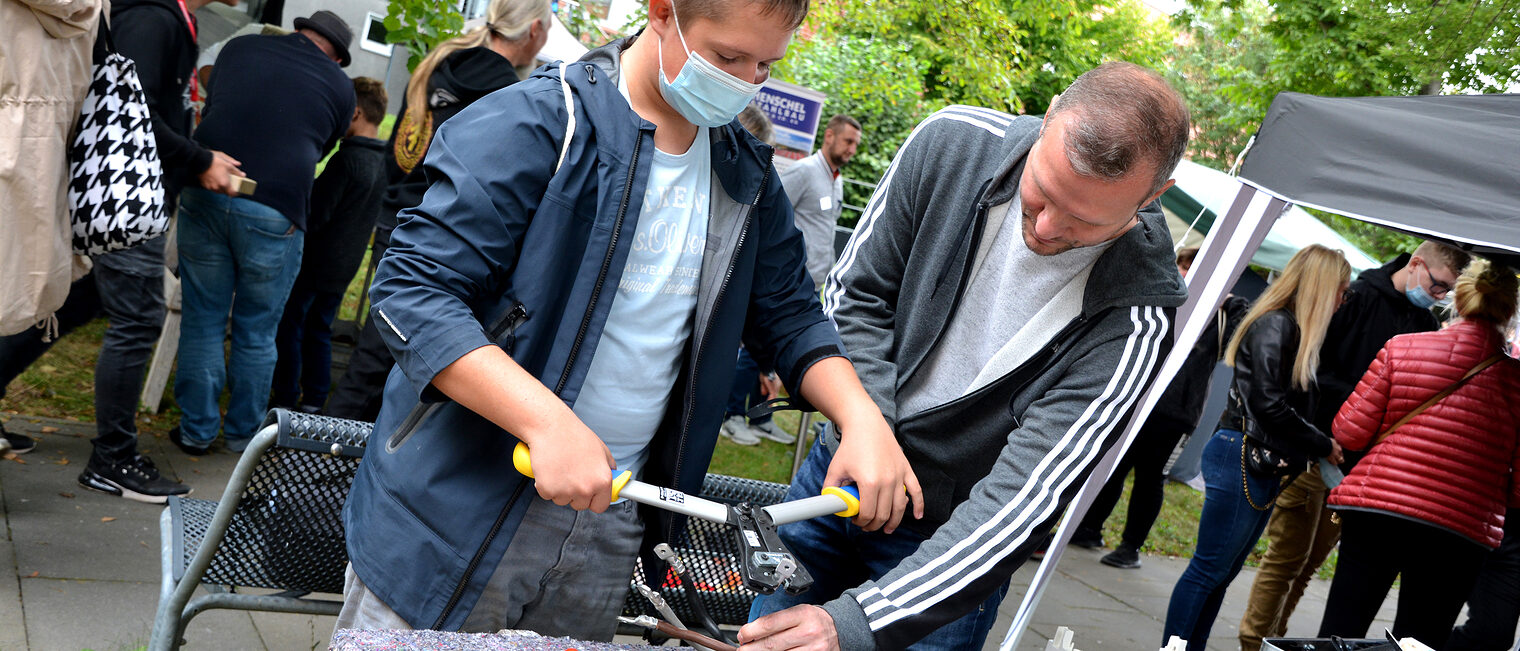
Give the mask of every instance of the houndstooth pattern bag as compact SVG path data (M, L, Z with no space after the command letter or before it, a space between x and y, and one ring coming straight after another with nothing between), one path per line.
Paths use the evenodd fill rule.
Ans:
M68 194L75 253L94 256L131 247L164 233L168 227L161 168L146 101L133 61L115 51L106 22L102 19L92 79L69 151L70 180Z

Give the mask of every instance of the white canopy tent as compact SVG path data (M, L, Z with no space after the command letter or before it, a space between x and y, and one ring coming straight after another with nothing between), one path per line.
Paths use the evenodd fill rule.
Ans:
M1173 240L1181 246L1200 246L1213 223L1226 212L1243 185L1240 180L1225 173L1184 159L1174 173L1175 185L1161 199L1163 210L1172 229ZM1312 243L1342 250L1356 273L1382 265L1308 212L1296 206L1291 206L1272 226L1261 246L1252 255L1251 264L1280 271L1293 254ZM1268 197L1258 194L1246 210L1259 212L1264 208Z

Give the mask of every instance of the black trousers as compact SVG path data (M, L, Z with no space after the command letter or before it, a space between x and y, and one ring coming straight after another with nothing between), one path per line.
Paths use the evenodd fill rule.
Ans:
M161 330L166 310L163 293L162 241L156 243L160 265L141 274L122 271L98 258L94 270L72 284L66 301L56 314L59 338L102 315L108 319L94 373L94 400L97 435L92 441L95 456L109 463L130 460L137 452L137 429L135 420L145 372ZM58 340L43 341L43 331L36 328L0 338L0 399L5 396L5 387L48 350ZM105 255L121 256L125 251Z
M332 387L323 414L335 417L373 423L378 416L387 379L395 360L377 331L375 318L367 318L360 330L357 342L342 376ZM378 241L372 246L371 265L377 264L388 247Z
M1125 545L1137 550L1143 545L1160 512L1164 499L1165 476L1163 470L1174 448L1187 432L1174 425L1148 421L1141 429L1130 448L1116 466L1075 533L1078 538L1096 538L1101 536L1103 523L1110 515L1122 493L1126 477L1132 469L1135 475L1122 540Z
M1514 646L1517 626L1520 622L1520 509L1511 508L1506 513L1505 534L1499 548L1489 553L1485 558L1476 583L1468 599L1468 618L1463 624L1456 627L1443 651L1508 651Z
M1395 578L1403 577L1393 631L1397 637L1413 637L1436 650L1445 648L1453 625L1478 576L1487 549L1467 539L1437 527L1382 513L1341 511L1342 529L1337 570L1330 590L1319 637L1364 638Z

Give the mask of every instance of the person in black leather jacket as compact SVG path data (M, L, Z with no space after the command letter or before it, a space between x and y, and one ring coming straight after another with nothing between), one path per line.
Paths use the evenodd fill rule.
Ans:
M1351 270L1341 252L1313 244L1292 257L1281 275L1251 308L1226 349L1225 360L1234 370L1228 406L1204 452L1205 501L1200 519L1197 549L1174 589L1164 627L1163 642L1176 635L1188 641L1188 651L1204 649L1227 588L1260 537L1270 515L1276 493L1313 459L1323 457L1338 464L1343 454L1337 442L1313 424L1315 391L1314 376L1321 346L1332 314L1344 301Z

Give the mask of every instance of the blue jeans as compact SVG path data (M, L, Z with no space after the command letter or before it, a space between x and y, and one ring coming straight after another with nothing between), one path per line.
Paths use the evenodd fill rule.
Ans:
M794 606L805 604L821 605L866 582L879 580L915 551L926 538L902 528L892 534L865 531L844 518L826 516L781 526L779 536L814 578L813 588L799 595L789 595L782 592L756 598L750 612L750 620ZM929 634L909 648L915 651L981 649L996 619L998 607L1006 594L1009 584L1005 581L1000 588L975 610ZM819 438L808 455L788 491L786 500L794 500L820 494L832 455Z
M304 234L277 210L249 199L229 197L196 188L183 191L178 227L179 265L183 291L182 316L175 394L183 414L180 425L185 442L204 447L216 439L220 418L219 401L224 385L230 394L222 430L232 450L253 437L266 409L276 359L275 338L277 327L300 264ZM224 359L223 345L231 313L231 359Z
M1242 455L1243 436L1238 430L1218 429L1203 449L1202 466L1206 487L1194 556L1174 587L1164 625L1163 642L1175 635L1188 641L1188 651L1201 651L1206 648L1211 628L1218 615L1227 588L1239 572L1267 524L1280 483L1278 478L1259 478L1243 472ZM1244 491L1249 486L1249 502Z
M298 406L321 408L326 403L331 384L331 344L332 324L343 296L337 293L317 291L297 287L292 292L279 325L276 341L278 355L270 402L271 407L283 407L294 408Z

